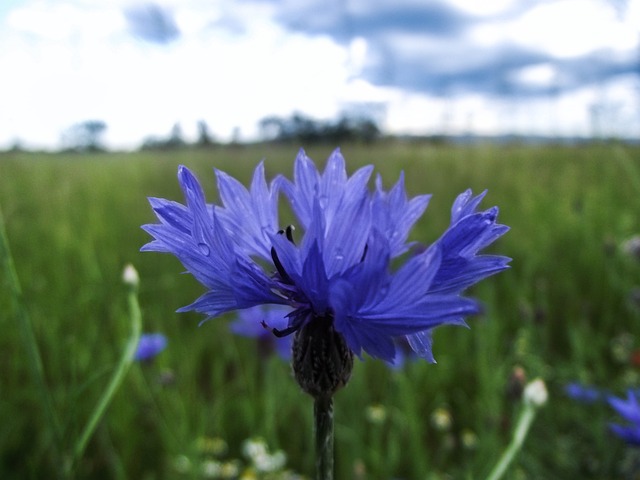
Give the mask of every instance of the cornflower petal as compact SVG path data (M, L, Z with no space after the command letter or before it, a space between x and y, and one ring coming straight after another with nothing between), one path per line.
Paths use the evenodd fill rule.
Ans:
M406 243L410 231L417 220L421 217L428 205L432 195L420 195L408 200L404 184L404 172L402 172L398 181L387 194L383 189L380 174L376 178L376 190L372 202L373 224L388 237L393 258L405 252L411 244Z
M159 220L164 224L184 233L188 233L190 231L191 223L191 215L186 207L176 202L155 198L149 198L150 203Z
M616 424L611 423L609 426L610 430L617 436L630 445L640 446L640 426L624 426Z
M265 178L264 163L260 162L254 172L250 190L246 189L238 180L219 170L215 170L218 183L218 188L224 208L219 208L215 211L229 234L243 251L248 254L259 255L262 259L269 260L271 247L269 235L278 230L277 192L277 186L268 187Z
M325 241L324 259L327 274L330 278L340 274L350 267L360 262L364 253L371 224L371 212L369 199L364 190L360 192L352 192L352 198L345 198L341 205L340 212L340 221L333 221L327 230Z
M318 195L318 185L320 177L315 165L301 148L296 158L294 164L294 182L290 182L287 178L279 177L277 180L283 191L287 196L294 212L301 223L302 227L306 229L311 218L314 200Z
M432 290L443 293L455 293L460 292L469 286L489 276L508 268L510 258L501 256L477 255L478 251L486 247L509 230L507 226L496 224L498 209L495 207L484 212L472 213L458 219L443 235L435 244L439 245L442 252L442 257L439 271L433 281Z
M640 427L640 405L634 391L630 390L627 393L627 398L626 400L614 397L610 397L608 400L610 405L625 419L630 422L637 423Z
M640 403L636 392L631 389L627 391L627 400L611 396L607 400L611 407L622 417L629 423L626 425L621 425L612 423L608 424L611 431L630 445L640 446Z
M451 225L455 224L458 220L475 212L476 209L487 193L487 189L475 197L472 196L472 189L468 189L458 196L452 205L451 214Z
M313 216L314 203L318 202L323 212L326 228L330 227L336 214L346 204L342 201L344 196L350 197L356 193L361 192L365 189L373 168L372 166L363 167L358 170L349 178L347 177L344 159L338 148L329 157L323 174L319 173L311 159L301 150L296 159L294 166L294 183L283 177L279 178L278 184L289 200L293 210L304 229L308 228Z
M194 175L185 167L180 166L178 173L179 181L187 202L186 206L155 199L150 201L162 223L142 227L156 239L143 247L142 251L160 251L174 254L197 280L211 289L189 306L181 308L181 312L193 310L213 317L225 312L266 302L275 303L282 303L282 299L272 292L273 283L234 242L226 229L222 226L214 209L206 204L203 191Z
M406 338L411 348L419 357L424 359L431 363L436 363L435 359L432 352L432 329L414 333L416 334L407 335Z
M336 328L343 334L351 349L358 354L361 350L389 361L393 361L393 355L386 356L389 352L387 338L413 334L431 329L444 323L455 324L464 324L462 317L479 311L477 303L472 300L453 295L430 294L429 290L431 282L439 267L439 250L434 248L412 258L397 272L390 276L384 271L369 269L369 281L376 281L384 286L377 290L377 296L365 296L358 292L357 271L352 272L352 277L335 283L331 292L331 298L334 311ZM413 342L419 349L418 353L425 358L431 358L431 351L424 351L431 346L423 337L417 337ZM371 331L365 336L357 333L362 327ZM366 268L366 260L362 268Z

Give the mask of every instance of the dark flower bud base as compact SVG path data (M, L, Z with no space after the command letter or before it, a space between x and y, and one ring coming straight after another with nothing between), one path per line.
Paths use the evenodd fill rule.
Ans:
M292 364L295 377L302 390L315 398L330 397L348 382L353 368L353 354L347 345L343 336L334 329L332 317L314 317L297 331L293 343L293 353Z

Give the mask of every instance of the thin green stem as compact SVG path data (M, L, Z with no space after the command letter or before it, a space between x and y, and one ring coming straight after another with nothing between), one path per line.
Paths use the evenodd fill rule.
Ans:
M640 171L636 167L632 158L628 154L620 145L614 147L613 152L615 157L625 172L625 175L629 182L633 184L633 186L637 192L640 192Z
M129 368L133 362L135 353L140 339L142 326L142 317L135 286L128 285L129 290L128 295L128 300L129 312L131 323L131 332L123 353L117 366L107 387L97 403L84 429L78 439L73 450L73 455L71 460L67 467L67 472L71 474L76 463L81 457L99 422L103 416L115 393L122 383Z
M486 480L499 480L504 474L514 459L517 453L521 448L537 412L537 407L531 404L525 403L524 407L519 417L511 443L503 453L499 461L489 475Z
M0 261L2 270L8 282L9 291L25 350L28 364L32 378L39 391L39 398L44 407L49 426L53 434L53 450L60 456L60 451L62 436L60 422L54 407L50 391L46 383L42 359L31 320L26 307L21 287L10 249L3 216L0 208Z
M324 396L320 395L315 398L314 403L314 416L316 459L316 480L333 480L334 458L334 440L333 417L333 400L331 396Z

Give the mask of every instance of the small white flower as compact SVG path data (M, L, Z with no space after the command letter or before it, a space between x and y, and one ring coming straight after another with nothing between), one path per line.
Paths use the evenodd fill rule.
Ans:
M545 383L542 379L539 378L527 384L524 390L523 395L523 399L526 404L531 405L535 407L541 407L547 402L548 398L548 392Z
M124 269L122 277L123 282L127 285L136 288L139 284L139 275L136 269L131 264L127 264Z

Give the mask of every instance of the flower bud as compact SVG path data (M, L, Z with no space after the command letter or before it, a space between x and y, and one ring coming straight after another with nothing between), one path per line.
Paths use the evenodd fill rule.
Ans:
M139 276L137 270L131 264L127 264L124 269L122 276L122 279L125 285L135 288L137 288L139 284Z
M295 377L302 390L315 398L322 397L330 397L348 382L353 368L353 354L347 345L342 335L334 330L332 317L314 317L297 331L293 343L293 353L292 364Z
M539 378L526 385L523 394L523 399L525 404L534 406L535 407L541 407L547 402L548 398L548 392L545 384L542 379Z

